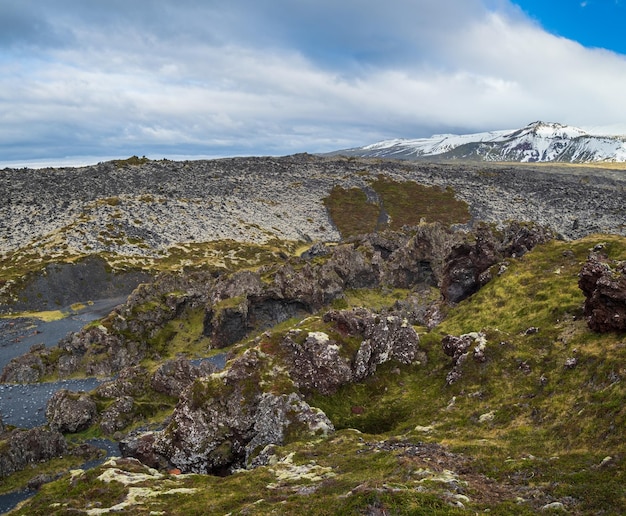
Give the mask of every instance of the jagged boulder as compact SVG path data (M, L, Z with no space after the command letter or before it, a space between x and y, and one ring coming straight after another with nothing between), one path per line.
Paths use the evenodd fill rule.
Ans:
M378 365L391 360L395 360L403 364L410 364L417 360L426 361L426 356L419 348L419 336L404 317L393 314L382 316L365 309L360 308L352 310L330 311L323 316L326 322L333 321L340 331L350 336L358 336L363 339L351 362L352 381L359 381L374 373Z
M13 358L4 368L0 377L0 383L37 383L45 373L46 369L41 355L39 351L29 353Z
M485 334L481 332L473 332L459 336L447 335L442 339L442 349L444 353L452 358L452 368L446 376L446 381L449 386L461 378L463 365L469 357L470 353L475 361L481 363L486 361L486 357L485 353L487 342Z
M315 435L327 435L334 432L334 426L323 411L306 403L299 394L295 393L277 395L270 393L264 393L257 407L253 431L254 435L245 447L245 463L249 466L254 458L268 445L280 445L299 436L305 437Z
M111 435L115 432L123 429L133 421L136 415L134 398L130 396L122 396L115 399L100 415L100 422L99 426L101 431L107 435Z
M587 317L589 327L596 332L621 331L626 330L626 262L609 262L596 255L591 255L584 265L579 275L579 285L585 296L584 313Z
M150 376L148 371L142 366L128 367L120 371L118 375L114 379L101 383L95 390L95 394L100 397L105 398L117 398L125 396L138 396L146 392L149 387Z
M167 469L169 463L167 459L155 451L154 443L157 433L149 431L145 432L131 433L119 442L119 448L123 457L131 457L135 458L147 466L152 468L163 469Z
M38 427L28 430L17 429L7 434L2 435L0 443L0 478L5 477L15 472L23 469L30 464L37 463L61 456L68 452L68 446L62 434L55 430L50 430L43 427Z
M184 472L206 473L226 471L235 464L242 464L245 456L245 446L252 439L256 410L262 395L259 385L264 360L256 350L249 350L241 355L226 371L204 378L198 378L184 391L167 427L154 438L154 449L157 454L167 458L170 463Z
M46 418L51 429L65 433L74 433L85 429L89 427L97 415L97 409L95 401L87 394L83 392L73 392L66 389L61 389L52 395L46 406Z
M352 381L353 376L349 358L337 342L331 339L327 333L321 332L308 332L301 330L290 330L280 344L281 351L284 356L284 361L291 377L299 389L304 392L316 391L326 395L333 394L340 386Z

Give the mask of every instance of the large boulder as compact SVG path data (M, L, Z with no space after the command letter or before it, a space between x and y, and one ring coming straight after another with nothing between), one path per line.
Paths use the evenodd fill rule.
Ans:
M0 442L0 479L23 469L29 465L52 459L53 458L62 456L68 452L68 446L62 434L55 430L51 430L40 427L27 430L17 429L2 435Z
M396 314L380 315L362 308L352 310L330 311L323 316L325 321L335 323L339 331L351 337L358 337L363 340L351 360L352 376L353 381L359 381L373 374L376 370L377 366L391 360L395 360L403 364L410 364L418 360L422 362L426 361L426 355L419 348L419 336L405 318Z
M584 265L579 275L579 285L585 296L584 313L587 317L588 324L591 329L598 332L619 331L626 331L626 262L610 262L597 255L591 255Z
M46 368L39 352L35 353L29 353L13 358L4 368L0 377L0 383L37 383L45 373Z
M331 422L323 411L306 403L299 394L295 393L277 395L270 393L264 393L261 398L256 411L252 439L245 445L245 459L246 465L251 465L252 460L268 445L280 445L297 437L306 437L316 435L327 435L335 431Z
M349 358L336 341L331 339L327 333L321 332L308 332L301 330L290 330L280 343L281 352L290 376L300 390L304 392L316 391L322 394L327 395L334 393L340 386L352 381L352 371Z
M61 389L54 394L47 403L46 410L46 418L51 429L65 433L73 433L78 432L87 428L91 425L97 415L97 409L96 404L90 396L83 392L72 392L66 389Z

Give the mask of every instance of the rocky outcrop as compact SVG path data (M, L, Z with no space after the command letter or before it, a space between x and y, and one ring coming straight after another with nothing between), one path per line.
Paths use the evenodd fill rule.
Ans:
M252 460L265 448L270 445L278 445L297 438L305 438L317 435L328 435L334 431L334 427L324 412L319 409L312 407L297 393L293 393L277 395L270 393L264 393L258 405L253 430L253 438L245 445L245 464L249 466Z
M197 379L184 393L165 430L156 436L154 442L154 450L182 471L202 473L226 471L235 464L241 465L245 458L245 448L254 436L254 425L257 418L257 409L263 394L259 388L262 370L268 367L263 363L267 360L256 350L249 350L242 355L223 373L215 374L205 379Z
M179 357L175 359L167 361L157 369L150 379L150 385L154 391L170 396L179 397L182 393L195 379L209 375L217 371L217 367L207 361L203 361L198 365L194 365L189 360Z
M324 321L334 323L339 331L351 337L359 337L362 341L352 361L352 381L360 381L376 372L377 365L393 360L406 365L418 361L425 363L426 355L419 348L419 337L411 325L401 316L392 314L382 316L361 308L348 311L332 311L325 314Z
M34 383L40 380L45 373L46 367L42 356L46 354L40 350L34 351L33 349L31 352L13 359L5 366L0 377L0 383Z
M280 350L284 355L284 359L291 378L299 389L305 392L316 391L326 395L334 393L339 387L352 381L352 371L349 358L336 340L331 339L327 333L319 331L311 332L299 330L290 330L280 343Z
M578 283L586 298L584 306L584 313L587 318L588 324L591 329L597 332L622 331L626 330L626 262L611 262L596 255L591 255L580 272Z
M289 258L286 263L217 277L207 272L163 274L155 282L139 286L124 305L118 307L97 326L90 326L62 340L55 351L40 349L13 360L5 369L1 379L6 382L39 380L42 376L56 374L66 377L79 371L95 376L110 376L149 357L159 359L168 352L168 335L161 333L167 324L192 310L204 310L203 334L210 337L212 347L219 348L231 345L247 337L251 332L266 329L293 317L314 313L341 297L346 290L384 287L408 289L439 287L445 302L456 303L468 297L489 281L496 272L496 266L508 257L521 256L536 245L554 237L549 230L532 224L513 223L500 228L490 225L478 225L473 232L453 230L440 224L426 224L400 232L389 231L367 235L333 247L313 261L300 258ZM423 310L420 321L431 328L441 320L442 310L431 302Z
M449 386L461 378L463 365L471 355L476 362L481 363L486 361L485 351L487 343L485 335L481 332L472 332L461 336L447 335L442 339L442 348L444 353L448 356L452 357L452 368L446 376L446 381Z
M0 436L0 478L5 477L15 472L23 469L30 464L34 464L67 454L69 448L62 434L55 430L51 430L39 427L28 430L16 429L9 433Z
M478 226L474 234L470 234L460 242L453 245L445 259L440 283L442 294L447 301L456 303L470 296L492 279L494 273L489 269L509 257L520 257L540 243L544 243L554 238L554 234L545 228L532 224L524 224L513 222L499 230L485 225Z
M121 448L127 453L156 466L166 463L185 472L222 473L244 465L252 465L257 454L268 445L285 443L296 438L326 434L333 431L333 426L324 413L306 402L303 396L309 393L333 394L341 385L361 380L374 373L378 365L391 360L404 364L427 360L426 356L419 348L419 338L415 331L403 318L392 314L381 316L364 309L344 311L329 311L321 320L323 327L316 330L294 328L288 331L278 340L269 333L258 338L255 345L232 359L224 371L196 379L183 393L167 427L163 431L130 437Z
M72 392L65 389L61 389L54 394L47 403L46 410L46 416L50 428L56 431L64 433L76 433L89 427L97 415L97 409L96 404L90 396L83 392Z

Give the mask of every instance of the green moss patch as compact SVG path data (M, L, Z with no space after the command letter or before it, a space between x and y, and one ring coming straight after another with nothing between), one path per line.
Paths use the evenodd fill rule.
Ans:
M443 190L437 187L428 187L411 181L397 182L381 175L371 183L371 188L375 193L375 199L369 199L365 191L359 188L345 189L338 186L334 187L324 202L335 225L343 238L385 229L399 229L405 226L414 226L424 222L440 222L448 225L468 222L470 218L468 204L456 199L451 188Z

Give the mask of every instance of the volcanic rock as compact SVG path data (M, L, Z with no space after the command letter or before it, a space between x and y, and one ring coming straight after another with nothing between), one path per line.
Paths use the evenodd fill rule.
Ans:
M87 393L80 393L73 392L66 389L61 389L52 395L46 406L46 415L50 428L57 431L65 433L74 433L85 429L90 426L97 414L97 409L96 404Z
M597 332L622 331L626 330L626 262L613 262L603 261L598 255L591 255L580 272L578 283L586 298L584 306L584 313L587 318L588 324L591 329Z
M23 469L29 465L64 455L68 450L68 446L62 434L55 430L49 430L42 427L37 427L29 430L17 429L3 436L3 444L0 448L0 478L5 477L15 472Z

